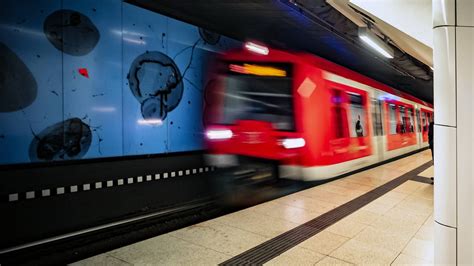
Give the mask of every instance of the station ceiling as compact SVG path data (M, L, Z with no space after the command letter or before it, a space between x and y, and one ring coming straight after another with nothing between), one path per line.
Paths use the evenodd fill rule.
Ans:
M241 41L250 40L257 40L269 44L274 47L293 50L307 51L341 65L426 101L433 103L433 80L424 80L408 75L396 67L388 60L377 54L373 51L341 33L334 30L328 22L305 12L293 5L291 0L154 0L125 0L129 3L202 27ZM314 0L316 4L322 0Z

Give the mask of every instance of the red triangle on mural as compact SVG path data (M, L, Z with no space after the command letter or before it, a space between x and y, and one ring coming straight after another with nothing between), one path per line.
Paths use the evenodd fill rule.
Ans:
M87 68L79 68L78 71L81 75L87 78L89 78L89 76Z

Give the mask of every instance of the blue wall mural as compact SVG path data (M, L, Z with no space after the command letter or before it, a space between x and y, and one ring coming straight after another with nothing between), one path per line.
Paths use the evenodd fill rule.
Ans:
M197 150L202 149L203 129L203 90L208 81L206 76L208 64L216 54L240 45L237 41L220 35L117 0L34 0L22 1L21 5L14 0L1 2L0 32L0 164L7 164L165 153Z

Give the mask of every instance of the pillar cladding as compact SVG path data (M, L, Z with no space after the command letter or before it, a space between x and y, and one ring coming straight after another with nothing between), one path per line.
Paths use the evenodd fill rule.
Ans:
M435 127L434 141L435 151L435 191L434 195L435 243L435 264L449 264L474 265L474 160L473 156L474 146L474 18L474 0L433 0L434 65L434 93Z

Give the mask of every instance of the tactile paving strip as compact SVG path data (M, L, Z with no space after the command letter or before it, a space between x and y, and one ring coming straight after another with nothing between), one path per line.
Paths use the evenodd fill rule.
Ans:
M430 161L370 191L352 200L305 223L293 229L263 243L238 255L220 264L221 265L260 265L267 262L315 235L366 205L407 181L413 178L433 164Z

